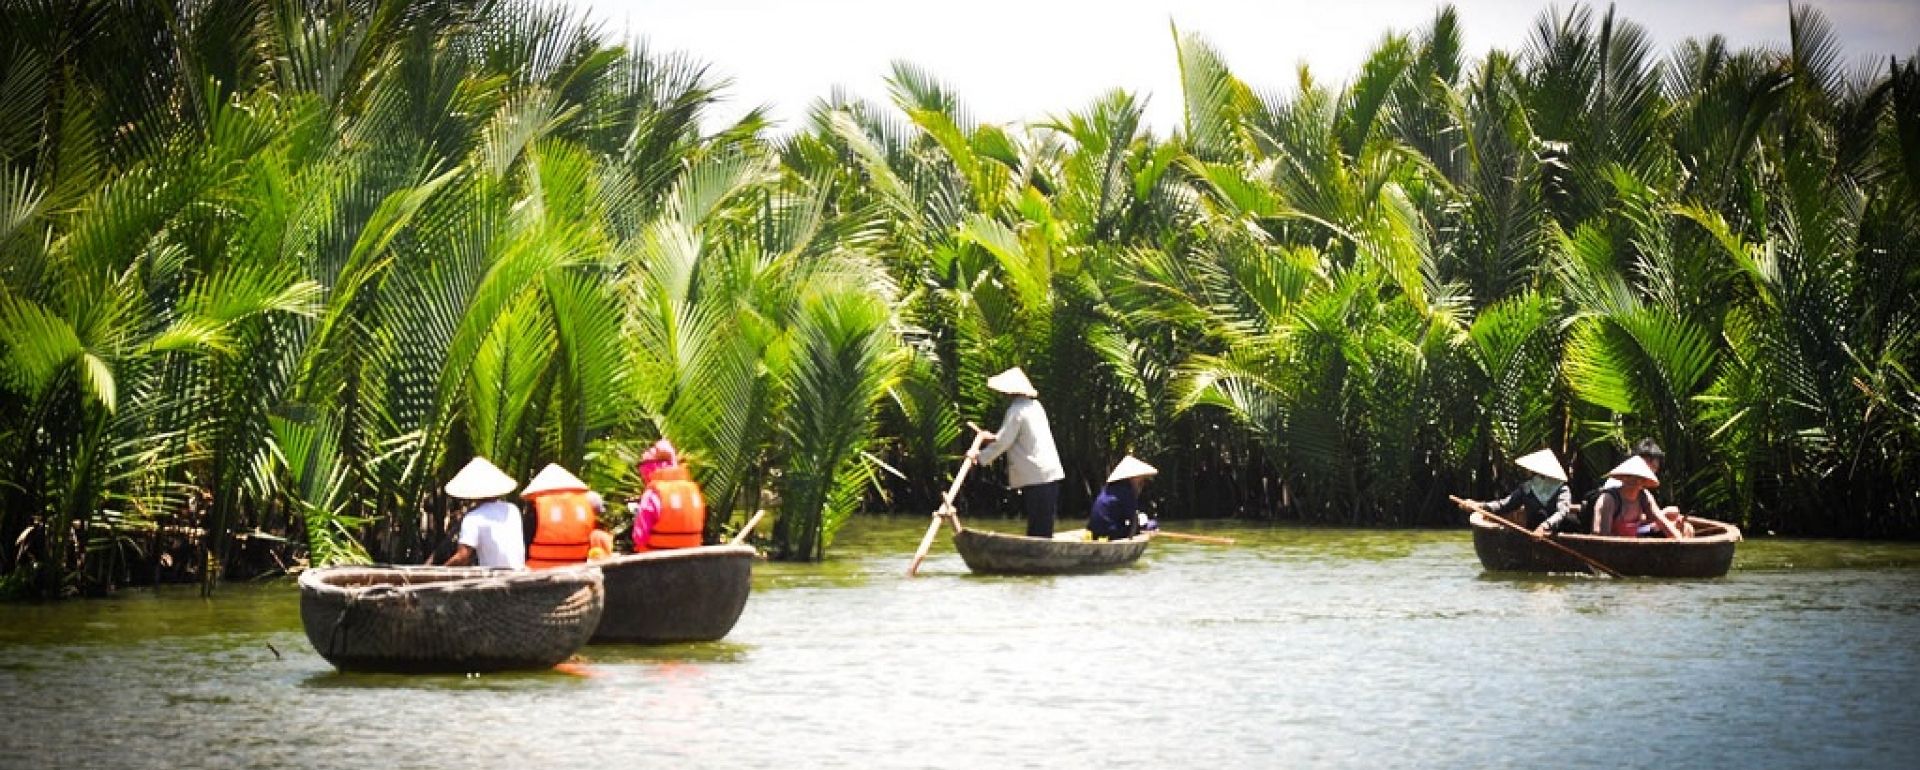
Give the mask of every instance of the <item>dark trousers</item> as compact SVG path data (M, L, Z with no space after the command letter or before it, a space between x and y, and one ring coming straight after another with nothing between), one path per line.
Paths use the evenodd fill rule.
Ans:
M1055 481L1018 488L1027 518L1027 536L1032 537L1051 538L1053 534L1059 495L1063 481Z

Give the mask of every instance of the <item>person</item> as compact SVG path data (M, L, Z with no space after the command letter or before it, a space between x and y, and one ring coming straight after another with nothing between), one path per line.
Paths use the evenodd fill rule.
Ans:
M1530 477L1512 490L1505 499L1494 501L1455 500L1463 509L1484 511L1491 515L1500 515L1523 525L1541 535L1584 529L1579 514L1573 509L1571 493L1567 486L1567 475L1551 448L1544 448L1515 460L1515 464L1531 473Z
M1650 490L1658 486L1659 482L1649 463L1642 457L1635 454L1607 473L1609 477L1620 482L1612 486L1604 485L1596 499L1594 516L1602 533L1619 537L1638 537L1651 533L1657 526L1653 516L1659 509Z
M701 546L705 527L706 505L699 486L680 463L677 451L667 439L662 438L642 455L637 468L647 488L640 501L634 505L633 544L635 552Z
M1086 529L1094 539L1120 540L1134 537L1144 528L1151 528L1144 516L1138 512L1138 497L1150 477L1158 473L1154 467L1130 455L1123 458L1110 475L1103 489L1094 501Z
M595 542L609 538L598 526L598 514L587 485L560 465L549 463L519 494L530 503L534 512L535 530L527 549L527 567L541 569L582 564L588 560Z
M1654 515L1658 521L1648 523L1651 527L1647 534L1660 534L1678 537L1691 537L1694 532L1693 526L1679 510L1676 505L1655 509ZM1656 475L1662 470L1665 454L1659 445L1650 437L1638 442L1629 457L1639 457L1644 460L1650 471ZM1596 505L1598 495L1621 488L1621 481L1610 476L1594 494Z
M1649 437L1638 442L1628 457L1640 457L1645 461L1650 471L1657 475L1661 470L1665 457L1664 452L1654 440ZM1610 477L1602 483L1601 490L1616 489L1623 485L1620 480Z
M587 557L588 561L597 561L612 557L614 549L614 538L606 529L597 528L590 534L590 543ZM588 491L586 496L596 521L605 522L605 498L598 492Z
M478 502L462 518L456 550L446 562L446 567L476 564L481 567L520 569L525 566L526 551L521 513L516 506L500 498L513 491L518 483L483 457L475 457L445 485L444 490L451 497Z
M991 444L984 450L969 450L968 457L983 465L990 464L1004 455L1009 458L1007 471L1010 485L1021 498L1027 521L1027 537L1052 538L1060 490L1065 476L1044 410L1038 400L1038 394L1022 370L1015 366L988 379L986 386L1008 397L1009 403L999 431L985 433L983 438Z

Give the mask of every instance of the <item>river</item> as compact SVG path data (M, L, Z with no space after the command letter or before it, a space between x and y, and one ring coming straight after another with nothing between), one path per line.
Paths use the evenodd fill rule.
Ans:
M0 606L0 761L3 768L875 768L1683 767L1694 768L1914 768L1920 740L1920 545L1759 539L1742 544L1731 575L1707 582L1483 575L1466 531L1378 531L1183 523L1178 530L1237 539L1232 547L1159 540L1136 567L1103 575L1050 578L975 578L943 538L915 579L903 575L926 518L877 516L852 522L822 565L759 564L747 610L725 642L697 645L587 647L573 671L464 677L336 674L303 637L293 584L228 585L211 601L185 586L135 590L108 600Z

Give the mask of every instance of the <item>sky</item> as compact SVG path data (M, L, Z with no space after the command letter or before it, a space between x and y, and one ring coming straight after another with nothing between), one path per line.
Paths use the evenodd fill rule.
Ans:
M1218 51L1236 76L1259 91L1290 92L1303 65L1323 84L1344 84L1388 32L1415 33L1427 26L1442 3L1433 0L962 0L558 0L579 8L614 38L641 40L654 52L683 51L732 81L727 102L709 116L709 124L721 125L762 104L783 128L797 128L810 105L836 88L883 103L889 101L885 81L895 61L911 63L955 91L976 121L995 123L1040 122L1050 115L1083 109L1105 92L1120 87L1146 100L1148 122L1164 132L1178 124L1181 104L1172 29L1198 34ZM1784 48L1789 33L1787 0L1615 0L1616 16L1645 26L1662 55L1687 38L1722 34L1736 47L1764 44ZM1835 27L1849 65L1920 53L1920 3L1913 0L1820 0L1814 3ZM1521 51L1546 0L1459 0L1455 1L1468 57L1478 58L1491 48ZM1590 3L1597 15L1607 6Z

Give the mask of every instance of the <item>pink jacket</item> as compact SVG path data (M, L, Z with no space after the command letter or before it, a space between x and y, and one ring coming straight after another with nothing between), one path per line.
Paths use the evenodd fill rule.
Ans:
M653 528L657 524L660 514L660 496L650 487L633 509L635 514L632 530L633 540L636 550L644 546Z

